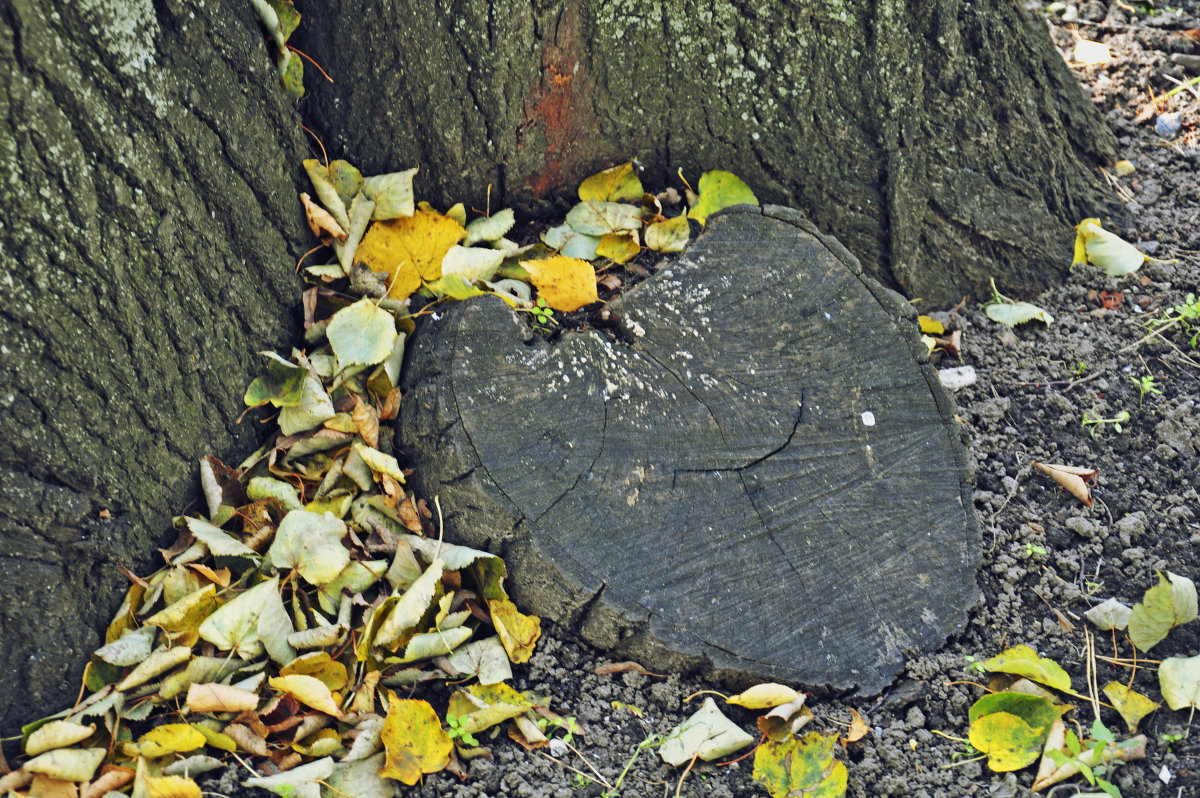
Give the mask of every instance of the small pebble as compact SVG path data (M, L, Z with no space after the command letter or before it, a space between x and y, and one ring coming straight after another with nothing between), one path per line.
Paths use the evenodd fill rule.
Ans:
M1156 120L1155 127L1155 131L1161 138L1170 139L1174 138L1180 132L1182 125L1181 116L1181 112L1167 112L1159 115Z
M969 386L975 384L977 380L977 375L974 366L966 366L943 369L939 370L939 377L943 386L949 390L956 391Z

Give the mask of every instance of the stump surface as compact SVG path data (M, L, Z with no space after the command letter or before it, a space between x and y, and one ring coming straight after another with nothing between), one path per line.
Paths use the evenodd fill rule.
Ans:
M531 336L527 319L494 299L460 303L418 333L408 370L400 428L425 496L440 494L448 535L506 555L514 599L524 608L573 627L592 643L636 657L649 667L711 667L718 671L875 693L899 671L904 649L938 646L976 600L979 530L972 511L966 458L952 416L952 403L924 359L909 305L867 277L847 251L787 208L742 206L710 218L708 228L682 256L661 263L655 275L609 305L627 333L615 336L596 330L566 332L555 344Z

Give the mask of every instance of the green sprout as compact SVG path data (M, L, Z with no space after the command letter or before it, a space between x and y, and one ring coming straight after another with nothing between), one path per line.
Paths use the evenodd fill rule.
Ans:
M1084 361L1080 361L1075 365L1070 367L1071 371L1078 375L1082 375L1088 370L1088 366Z
M1131 381L1138 387L1140 393L1139 398L1139 408L1141 408L1146 394L1162 395L1162 390L1157 387L1155 383L1155 379L1152 374L1148 374L1135 378L1131 377Z
M1106 727L1100 719L1096 718L1091 727L1092 739L1081 741L1073 731L1068 731L1064 742L1067 753L1049 749L1045 752L1059 768L1072 761L1090 786L1097 787L1112 798L1121 798L1119 787L1103 777L1111 775L1111 771L1123 762L1122 750L1130 745L1132 741L1117 743L1114 733ZM1082 755L1088 753L1086 761Z
M965 655L964 658L967 664L965 669L982 675L988 671L982 662L977 662L975 656L971 655Z
M1027 542L1025 545L1026 556L1031 557L1035 555L1044 555L1047 553L1046 549L1040 546Z
M1175 733L1171 734L1165 732L1160 734L1160 739L1165 745L1169 753L1172 744L1180 741L1183 737L1183 733Z
M1111 424L1117 433L1124 432L1122 424L1128 422L1130 415L1128 411L1122 411L1112 418L1105 418L1098 415L1094 415L1089 411L1085 411L1083 415L1082 424L1085 428L1089 428L1090 435L1094 438L1099 428L1105 424Z
M544 733L549 728L552 734L554 730L561 729L565 732L562 738L563 742L570 746L573 742L575 733L580 731L576 718L572 716L564 717L547 718L543 717L537 720L537 724Z
M1148 325L1152 333L1137 342L1139 344L1156 335L1160 335L1163 330L1178 325L1183 327L1186 334L1191 333L1190 345L1194 350L1200 346L1200 301L1195 294L1188 293L1184 302L1171 308L1162 318L1151 320Z
M480 745L479 740L463 727L463 717L452 715L447 715L446 719L448 727L447 734L452 740L456 740L467 746L472 747Z
M528 309L535 319L534 329L541 330L546 332L550 332L550 325L555 325L559 323L554 317L555 311L548 306L544 298L539 296L536 305Z
M1085 592L1090 596L1095 594L1100 591L1103 586L1103 582L1091 581L1084 581Z

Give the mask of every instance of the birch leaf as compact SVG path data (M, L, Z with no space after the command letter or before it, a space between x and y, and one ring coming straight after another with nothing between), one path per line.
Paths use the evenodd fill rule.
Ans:
M308 584L321 585L334 580L350 561L350 554L341 541L347 532L345 523L329 513L319 515L302 510L292 510L284 518L277 529L275 539L268 553L271 560L278 568L296 568Z
M685 249L690 238L690 226L686 215L682 215L662 222L650 224L646 229L644 235L644 243L647 249L663 252L679 252Z
M734 723L721 712L711 697L706 697L701 709L696 712L672 730L659 748L659 755L667 763L674 766L685 764L695 757L708 761L726 756L753 743L754 739Z
M1177 711L1186 707L1194 709L1200 706L1200 654L1189 658L1173 657L1163 660L1159 667L1159 677L1160 689L1164 699L1170 708Z
M363 194L375 203L373 218L381 220L389 220L413 216L415 211L413 186L411 184L420 167L407 170L369 177L364 181Z
M535 616L528 616L521 613L512 602L506 599L489 599L487 603L490 611L493 624L500 639L511 661L518 664L528 661L541 634L540 619Z
M381 752L372 756L355 761L343 761L335 764L333 772L326 781L334 795L346 795L355 798L392 798L394 793L391 783L385 781L380 772L385 764L385 754Z
M271 776L246 778L243 782L244 785L268 790L284 798L321 798L321 782L326 780L334 771L334 762L332 758L326 757Z
M191 656L190 646L177 646L169 649L161 649L153 653L116 685L116 691L124 691L142 684L162 674L187 661Z
M607 258L618 264L623 264L635 257L640 251L636 230L617 233L610 233L602 236L596 250L597 256Z
M83 725L63 720L54 720L38 728L29 735L25 745L25 753L30 756L35 756L49 750L68 747L86 739L94 733L97 727L93 724Z
M698 183L699 196L688 212L688 217L705 224L708 216L723 208L738 204L748 204L757 206L759 202L751 189L739 178L730 172L714 170L703 174Z
M316 193L322 204L344 232L349 226L349 219L347 214L346 205L330 177L329 169L317 159L304 159L303 165ZM343 231L341 238L346 237Z
M560 226L548 229L542 236L542 241L561 256L590 261L597 257L597 250L600 240L600 236L585 235L576 231L565 223Z
M625 203L613 202L583 201L577 204L567 213L566 222L577 233L594 236L602 236L606 234L641 229L642 221L639 207Z
M1110 598L1085 612L1085 617L1101 630L1109 630L1113 629L1122 630L1127 628L1132 609L1115 598Z
M152 651L154 640L158 630L153 625L147 625L127 633L116 640L96 650L93 654L106 662L121 667L130 667L146 659Z
M107 754L107 748L59 748L42 753L25 763L21 769L29 773L39 773L52 778L66 781L79 782L90 781Z
M1077 227L1076 256L1079 250L1079 240L1082 239L1086 262L1096 265L1107 274L1114 276L1125 275L1137 270L1146 260L1146 256L1135 247L1115 234L1102 228L1098 219L1084 219Z
M1088 485L1096 480L1097 470L1060 464L1045 464L1034 460L1033 464L1037 469L1048 475L1085 505L1090 507L1093 503Z
M457 648L445 661L449 669L459 677L477 677L480 684L489 685L504 682L512 678L512 672L508 655L498 635L474 641Z
M397 698L392 694L388 703L388 710L381 736L385 750L385 765L378 775L398 780L410 786L416 785L423 774L437 772L447 766L453 745L432 707L426 701Z
M440 558L434 560L422 574L399 598L391 612L383 622L376 637L376 644L382 646L392 646L403 633L416 627L433 602L436 588L441 579L444 568L444 562Z
M355 365L372 365L382 362L391 354L397 335L393 315L365 297L353 304L338 311L330 320L326 331L326 335L342 369Z
M284 676L272 677L268 679L269 686L276 690L290 694L300 703L337 718L342 717L342 713L328 686L315 677L298 674Z
M793 689L776 683L766 683L753 686L739 694L726 699L727 703L745 707L751 709L760 709L771 708L795 701L800 695Z
M764 786L771 798L790 798L797 795L806 798L839 798L846 793L848 773L844 764L834 758L832 753L837 743L838 735L823 736L813 731L801 739L791 738L780 741L768 740L755 751L753 779Z
M481 217L471 222L465 229L465 236L463 245L468 247L474 243L485 242L495 242L499 240L515 226L515 219L514 212L510 209L503 209L487 217Z
M446 252L463 238L465 231L458 222L432 211L420 210L408 217L377 222L369 228L358 248L356 257L373 271L386 272L390 275L389 297L398 300L404 300L424 282L432 282L442 276L441 267Z
M1104 686L1103 691L1127 725L1130 734L1135 734L1141 719L1158 709L1160 705L1138 692L1128 688L1120 682L1113 681Z
M1042 308L1027 302L1018 302L1014 303L1003 303L986 305L985 314L992 320L1010 326L1014 326L1034 320L1041 321L1049 325L1054 321L1054 317Z
M1178 625L1189 622L1197 617L1197 593L1194 583L1190 579L1168 572L1166 579L1159 573L1159 583L1145 593L1141 602L1134 605L1129 618L1128 629L1130 638L1140 651L1148 651L1165 637L1170 630Z
M522 262L541 298L553 309L568 312L573 311L598 300L594 267L585 261L559 255L540 260L527 260Z
M190 684L187 694L186 703L190 711L205 713L253 711L258 707L259 697L256 693L220 683Z
M477 247L459 246L450 247L442 261L442 278L453 275L459 276L469 283L484 280L491 280L500 266L504 258L503 253L497 250Z
M265 351L260 353L268 358L268 373L253 380L245 393L244 402L248 407L258 407L269 402L276 407L294 406L299 403L302 397L304 380L309 371L303 367L292 363L273 352Z
M584 180L577 189L580 201L616 202L638 200L644 192L642 185L636 173L632 162L627 162L592 175Z
M201 624L198 630L201 637L224 651L232 651L244 659L254 660L263 652L263 646L258 633L258 618L270 594L278 594L278 576L245 591L218 609Z
M1058 690L1071 691L1070 676L1052 659L1039 657L1033 649L1025 645L1018 645L1008 649L984 662L983 667L990 672L999 672L1017 675Z

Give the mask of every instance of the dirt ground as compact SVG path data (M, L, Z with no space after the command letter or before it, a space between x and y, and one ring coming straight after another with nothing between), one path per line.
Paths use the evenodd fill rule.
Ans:
M1055 316L1052 326L1032 323L1011 329L989 321L975 304L950 310L921 307L962 332L961 360L943 355L937 367L973 366L979 381L956 392L963 435L976 467L975 503L983 526L983 564L977 576L982 598L963 629L939 651L911 657L898 681L879 698L813 696L814 729L831 734L856 708L872 731L837 755L848 765L850 796L1028 796L1034 768L998 776L963 753L968 708L982 693L969 666L1020 642L1061 663L1081 691L1085 683L1085 610L1110 596L1132 605L1165 569L1200 580L1200 478L1200 352L1180 325L1147 340L1147 323L1200 289L1200 97L1181 91L1168 110L1182 112L1183 132L1168 140L1156 133L1156 118L1134 122L1151 89L1159 96L1174 85L1162 74L1185 80L1200 73L1200 47L1181 32L1200 27L1200 2L1180 3L1183 13L1132 14L1124 2L1068 5L1066 19L1049 19L1055 41L1068 57L1078 37L1111 44L1112 63L1074 69L1118 134L1122 157L1132 160L1137 171L1112 182L1125 199L1115 230L1157 259L1127 278L1109 278L1093 266L1077 268L1068 282L1032 300ZM503 736L480 740L489 753L466 762L467 780L440 772L402 794L446 798L599 796L617 780L646 738L669 731L699 706L685 697L714 685L673 675L595 674L611 658L548 626L530 664L515 669L514 687L550 695L558 713L576 718L585 733L538 752L527 752ZM1200 795L1200 736L1188 736L1189 715L1161 709L1141 722L1148 741L1145 760L1121 766L1113 778L1125 797ZM683 778L646 747L628 769L620 788L622 796L764 796L751 779L751 760L721 767L697 766ZM1086 507L1031 467L1034 460L1092 467L1099 472L1093 507ZM1200 647L1200 622L1177 628L1151 652L1154 658L1194 655ZM1153 662L1137 668L1132 687L1156 699L1161 696ZM1100 662L1096 681L1129 681L1131 670ZM230 773L206 786L217 793L247 795ZM1084 417L1112 418L1124 410L1130 415L1119 433L1111 423L1084 427ZM753 731L757 713L729 709L731 718ZM1069 796L1088 789L1079 777L1050 793ZM1112 710L1104 710L1103 722L1124 736L1124 724ZM1111 657L1114 641L1101 632L1095 653ZM1092 710L1082 701L1072 715L1087 729ZM1133 380L1152 375L1154 390L1143 395ZM1120 656L1132 656L1131 645L1117 641ZM1000 290L1018 296L1021 287L1000 285ZM1075 626L1067 631L1055 611Z
M1093 267L1077 268L1067 283L1033 299L1057 318L1054 324L1029 323L1013 330L989 321L974 304L940 317L964 336L961 361L944 355L938 367L974 366L979 381L955 394L977 474L975 501L984 531L984 561L977 578L983 596L964 629L937 652L911 657L901 678L879 699L814 697L815 728L828 734L856 708L873 731L838 755L848 765L851 796L1020 796L1029 794L1034 769L998 776L979 761L963 764L963 744L938 734L966 737L968 708L983 692L968 665L1021 642L1062 664L1079 690L1085 684L1084 610L1110 596L1134 604L1164 569L1200 580L1200 407L1200 352L1178 326L1146 341L1147 323L1200 289L1200 99L1184 91L1172 98L1169 111L1182 112L1183 131L1170 140L1156 134L1156 119L1134 122L1151 89L1159 96L1174 86L1163 74L1186 80L1200 73L1200 48L1180 32L1200 27L1200 3L1180 3L1182 13L1132 14L1124 2L1069 5L1065 21L1051 16L1052 34L1067 57L1079 37L1111 44L1112 63L1074 69L1117 133L1122 153L1137 171L1114 181L1127 200L1115 230L1157 259L1130 277L1112 279ZM649 734L669 731L699 705L684 698L713 685L676 676L595 675L611 658L550 627L528 666L517 669L515 687L551 694L556 711L576 718L586 733L550 750L528 753L505 738L481 740L491 755L470 761L467 780L436 774L406 794L443 797L531 796L560 798L603 794L593 770L612 784ZM1140 724L1149 739L1146 759L1118 768L1113 779L1126 797L1200 795L1200 738L1193 734L1167 745L1162 736L1187 732L1189 717L1163 708ZM648 748L638 755L620 787L623 796L760 796L766 792L752 782L750 760L724 767L698 766L683 780ZM1089 509L1031 467L1034 460L1092 467L1100 473ZM1199 623L1176 628L1152 653L1154 658L1194 655L1200 647ZM1156 699L1161 695L1153 663L1137 668L1132 687ZM1098 683L1129 680L1131 670L1099 662ZM1124 410L1130 414L1120 433L1110 424L1084 427L1083 416L1112 418ZM1079 777L1053 793L1069 796L1088 789ZM752 730L757 713L733 710L730 716ZM1112 656L1113 641L1103 633L1097 639L1096 654ZM1112 710L1104 710L1104 723L1123 734L1125 726ZM1142 397L1134 379L1152 375L1155 390ZM1086 728L1092 721L1086 703L1072 713ZM1107 309L1101 291L1124 295ZM1055 609L1075 625L1072 632L1060 625ZM1131 657L1131 645L1118 640L1119 654ZM1019 295L1019 286L1001 286L1001 291Z

